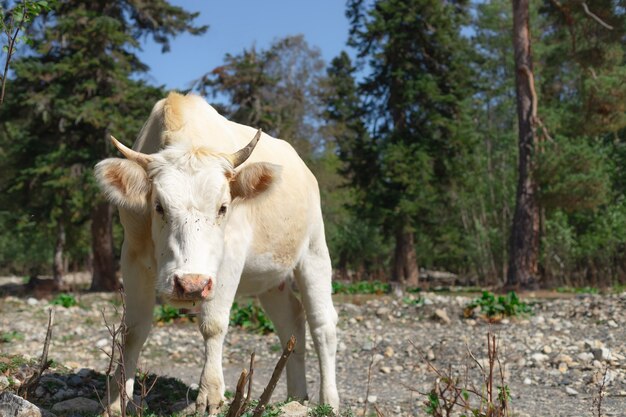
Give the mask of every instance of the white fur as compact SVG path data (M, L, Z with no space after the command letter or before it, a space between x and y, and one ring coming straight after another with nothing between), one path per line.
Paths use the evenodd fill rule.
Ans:
M325 240L317 182L289 144L264 134L247 162L233 172L223 154L234 152L247 144L254 134L254 129L227 121L203 100L195 96L171 97L156 104L134 147L138 151L155 152L145 174L151 189L144 193L146 210L142 213L135 211L137 195L119 192L106 178L106 167L120 167L116 160L106 160L97 165L96 174L110 200L119 205L125 236L121 263L128 305L127 322L129 330L124 356L126 375L133 376L140 349L149 331L154 297L146 294L159 293L167 298L172 294L172 277L174 273L190 273L208 275L215 279L212 295L201 303L200 329L205 341L205 359L195 411L217 413L225 388L222 370L222 347L228 324L229 311L236 294L259 295L263 306L274 323L283 345L293 333L298 339L294 356L287 364L288 394L303 399L307 397L304 363L304 316L308 321L319 359L321 377L319 402L331 404L337 410L339 403L335 379L336 327L337 316L331 299L331 265ZM233 181L254 181L261 167L257 163L266 164L262 168L272 175L271 186L254 191L254 187L242 187L249 195L231 201L230 187ZM290 286L280 284L294 276L302 296L302 303L291 293ZM172 114L176 115L175 130L159 129ZM129 167L128 174L134 181L140 179L135 167ZM158 202L166 212L163 217L154 210ZM218 214L221 205L229 206L225 217ZM127 391L132 392L133 379L127 376ZM242 175L245 169L254 170L254 175ZM119 404L119 394L113 391L113 396Z

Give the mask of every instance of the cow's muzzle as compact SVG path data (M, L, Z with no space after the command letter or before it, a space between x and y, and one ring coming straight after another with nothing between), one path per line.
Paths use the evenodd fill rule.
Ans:
M211 293L211 291L213 284L213 279L207 275L197 274L182 274L184 275L174 274L174 285L173 292L174 298L181 300L200 300L207 299Z

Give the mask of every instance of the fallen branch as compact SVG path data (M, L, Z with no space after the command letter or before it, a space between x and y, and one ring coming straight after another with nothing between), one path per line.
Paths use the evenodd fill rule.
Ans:
M269 401L289 357L293 351L296 343L296 339L294 335L292 335L283 351L281 357L277 363L273 373L268 384L264 390L254 411L252 417L261 417Z
M44 371L51 365L52 361L48 359L48 353L52 335L52 330L54 323L54 310L49 307L49 314L47 330L44 343L44 346L38 369L21 387L21 395L24 399L28 399L29 396L38 384Z

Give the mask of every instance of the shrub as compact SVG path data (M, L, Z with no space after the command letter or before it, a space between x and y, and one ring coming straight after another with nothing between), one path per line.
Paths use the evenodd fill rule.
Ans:
M230 324L248 330L263 334L268 334L275 331L273 324L260 307L251 302L245 305L240 305L236 302L232 306L231 311Z
M496 318L506 316L515 316L523 314L527 314L531 312L530 306L526 303L521 301L515 292L511 291L505 296L496 296L492 293L488 291L483 291L482 296L475 299L466 306L465 311L465 317L471 317L475 308L479 307L481 313L489 318Z
M24 335L17 331L13 330L11 331L4 331L0 332L0 343L9 343L13 341L19 340L23 340L24 339Z
M63 293L59 294L49 302L51 303L49 304L61 306L65 308L67 308L78 305L78 302L75 297L71 294L66 293Z
M157 322L169 323L169 322L185 317L180 313L179 309L166 304L162 304L154 309L154 316Z

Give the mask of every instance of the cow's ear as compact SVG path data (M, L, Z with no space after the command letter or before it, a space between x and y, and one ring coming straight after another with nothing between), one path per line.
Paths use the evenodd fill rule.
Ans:
M253 163L246 165L236 173L231 179L230 189L232 198L242 198L247 199L252 198L264 192L277 182L282 168L278 165L262 162L264 163Z
M109 158L97 164L95 168L95 175L98 182L107 199L112 203L120 207L126 208L133 211L142 211L147 208L151 184L145 169L137 163L131 160L115 158Z

